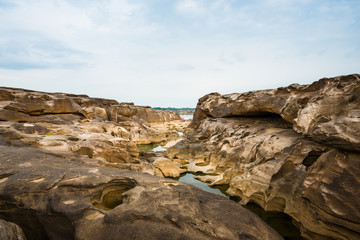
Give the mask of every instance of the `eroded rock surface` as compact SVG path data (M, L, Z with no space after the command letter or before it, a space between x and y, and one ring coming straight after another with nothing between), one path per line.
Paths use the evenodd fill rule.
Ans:
M193 131L187 131L186 138L169 149L168 157L175 162L181 162L188 171L198 171L213 174L199 178L212 184L229 184L228 194L241 197L243 205L252 200L267 210L284 212L291 216L303 235L307 239L360 239L360 206L357 201L360 197L360 117L356 114L360 109L360 75L351 75L333 78L322 79L309 85L300 85L294 84L284 88L235 94L223 95L213 93L200 98L195 112L194 119L190 126Z
M276 232L255 215L229 199L202 191L188 185L168 179L161 178L142 173L99 166L96 160L77 156L73 154L56 154L33 148L0 146L0 218L13 222L20 226L28 239L84 239L88 240L95 239L262 239L269 240L282 239Z
M5 221L1 219L0 220L0 239L5 240L26 240L26 238L21 228L17 225L13 223Z
M194 126L205 117L213 117L217 118L221 117L242 116L265 116L271 114L278 114L286 121L293 124L293 129L323 144L351 151L360 151L360 75L356 74L352 75L331 78L324 78L309 85L301 85L295 84L285 87L272 90L264 90L235 94L222 95L215 93L207 95L200 99L194 115Z
M187 125L177 113L169 111L160 111L147 107L136 106L132 103L119 103L114 100L91 98L85 95L78 95L59 93L47 93L21 89L7 88L0 88L0 134L6 144L14 146L32 146L56 152L62 151L74 153L92 158L101 159L113 163L138 163L140 151L135 144L158 142L178 137L177 131L182 131Z

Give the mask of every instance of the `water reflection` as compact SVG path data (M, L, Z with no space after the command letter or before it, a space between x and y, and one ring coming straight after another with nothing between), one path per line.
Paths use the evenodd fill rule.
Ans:
M149 144L137 144L138 149L142 151L151 151L155 148L161 145L159 144L161 143L151 143Z
M157 152L162 151L166 151L166 149L161 146L158 146L154 148L153 147L152 151Z
M181 115L179 116L185 120L189 120L193 119L193 115Z
M191 173L188 173L179 177L178 181L186 183L194 186L204 191L205 191L217 194L222 196L227 197L227 196L222 193L220 189L210 187L209 185L194 178L195 176L195 175Z
M272 227L286 240L303 240L298 229L292 223L291 217L284 213L276 212L267 212L255 203L251 202L242 206L256 214L264 221ZM241 199L238 197L229 196L226 192L228 185L223 185L215 186L211 187L207 184L199 180L194 178L197 175L202 175L204 174L192 173L186 173L182 175L177 180L197 187L202 190L220 195L229 198L234 201L239 202Z

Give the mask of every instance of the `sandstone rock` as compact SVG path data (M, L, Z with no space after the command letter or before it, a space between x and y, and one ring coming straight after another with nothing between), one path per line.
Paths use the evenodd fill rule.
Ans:
M279 114L284 120L293 124L293 128L298 132L310 137L314 140L327 145L352 151L360 151L360 120L359 116L360 92L360 75L355 74L353 75L343 76L332 78L325 78L313 83L309 85L299 85L293 84L288 87L269 90L254 91L240 94L235 94L221 95L217 93L210 94L200 99L194 116L193 127L200 121L206 117L256 116L266 116L270 114Z
M100 166L91 159L43 152L37 149L24 147L18 148L0 146L0 160L1 164L0 185L0 218L13 222L20 226L28 239L88 239L160 239L263 239L273 240L282 238L255 215L229 199L211 194L182 183L145 174L109 168Z
M139 151L135 144L161 142L177 136L177 131L183 131L187 124L180 120L174 121L180 117L175 113L168 111L156 111L148 107L135 106L131 103L119 103L114 100L91 98L85 95L78 95L59 93L47 93L21 89L7 88L0 88L0 121L0 133L4 138L5 143L14 146L31 146L53 151L65 151L87 156L92 158L103 159L113 163L133 163L138 161ZM146 122L152 118L140 119L134 115L141 109L156 116L157 123Z
M25 236L21 228L17 225L13 223L5 221L1 219L0 220L0 239L5 240L26 240Z
M170 111L155 110L150 107L143 107L137 106L137 112L136 116L150 123L162 123L170 121L178 120L182 120L181 118L176 112Z
M186 139L169 148L167 156L175 162L187 162L188 171L199 171L218 174L216 176L201 178L213 184L229 184L228 194L241 197L243 205L250 201L257 203L266 210L284 212L292 217L294 224L298 226L305 239L360 239L360 208L356 201L360 198L360 155L359 150L360 132L358 118L360 79L359 74L333 78L322 79L309 85L300 85L294 84L284 88L235 94L222 95L213 93L200 98L194 115L194 119L190 126L193 131L187 130Z
M118 103L117 101L97 98L90 98L86 95L79 95L59 93L47 93L21 89L9 88L0 88L0 120L7 121L15 121L38 122L42 121L51 122L51 118L40 118L37 116L65 114L71 114L76 115L81 118L86 118L91 119L96 118L118 122L129 120L132 116L136 115L145 121L151 123L162 123L175 120L182 120L176 112L155 110L149 107L134 106L134 103Z
M161 157L157 157L153 159L153 165L159 169L165 177L170 177L174 178L179 177L181 173L185 172L185 170L181 169L175 164L167 158Z

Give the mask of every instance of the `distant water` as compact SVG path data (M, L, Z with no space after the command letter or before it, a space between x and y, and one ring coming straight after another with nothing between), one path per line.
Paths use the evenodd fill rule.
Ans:
M193 119L193 115L181 115L179 116L185 120L189 120Z

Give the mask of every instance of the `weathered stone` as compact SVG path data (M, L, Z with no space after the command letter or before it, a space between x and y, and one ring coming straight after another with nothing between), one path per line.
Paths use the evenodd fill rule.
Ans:
M240 94L235 94L221 95L217 93L210 94L200 99L194 116L194 121L192 126L206 117L256 116L265 116L271 114L279 114L284 120L293 124L294 130L305 135L310 137L314 140L330 146L352 151L360 151L360 120L359 116L360 94L360 75L352 75L321 79L309 85L299 85L293 84L288 87L271 90L265 90L248 92Z
M136 116L150 123L162 123L170 121L178 120L182 120L180 116L175 112L171 111L167 111L155 110L150 107L145 107L137 106L137 112Z
M254 214L229 199L202 191L188 185L171 180L152 176L147 174L119 170L100 166L91 159L78 157L68 154L64 155L43 152L37 149L24 147L18 148L0 146L0 161L1 165L0 184L0 218L13 222L20 226L29 240L54 239L184 239L262 239L269 240L282 239L279 235Z
M0 220L0 239L5 240L26 240L25 236L21 228L17 225L13 223L5 221L1 219Z
M134 106L134 103L118 103L117 101L97 98L90 98L86 95L78 95L58 93L47 93L21 89L9 88L0 88L0 120L7 121L13 121L40 122L42 118L34 118L34 116L40 116L50 114L73 114L87 119L99 118L103 120L109 120L117 122L127 120L136 114L145 121L149 123L162 123L177 120L182 120L176 112L155 110L149 107Z
M161 157L155 157L153 160L153 165L159 169L165 177L170 177L174 178L179 177L181 173L186 172L174 163L167 158Z
M58 93L47 93L21 89L9 88L0 88L1 97L0 106L0 133L5 137L4 141L8 144L14 146L31 146L53 151L67 151L94 158L103 159L113 163L129 163L136 162L140 152L134 144L160 142L177 136L177 131L183 131L187 124L183 121L178 120L178 114L168 111L156 111L148 107L135 106L131 103L119 103L114 100L91 98L85 95L78 95ZM141 109L146 109L147 112L153 112L162 124L151 123L134 115Z
M208 176L202 180L211 181L211 185L222 184L229 184L228 194L241 197L243 205L250 201L257 203L266 210L284 212L290 215L306 239L360 239L360 207L357 203L360 198L360 127L358 114L359 110L360 82L359 74L322 79L309 85L300 85L294 84L284 88L235 94L222 95L213 93L200 98L194 115L194 119L190 126L193 131L187 130L187 138L168 149L168 157L175 162L184 162L189 171L201 171L205 173L216 173L216 176Z

